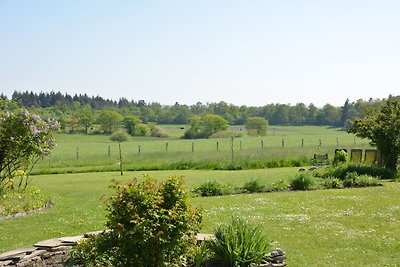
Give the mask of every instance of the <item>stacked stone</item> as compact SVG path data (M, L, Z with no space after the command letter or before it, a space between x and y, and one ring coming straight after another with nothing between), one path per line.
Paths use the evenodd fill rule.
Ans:
M0 266L15 266L19 267L38 266L47 266L43 261L52 258L56 261L57 259L61 263L67 259L67 255L69 250L81 240L85 239L85 236L75 236L71 237L65 237L46 240L36 243L33 247L14 250L0 254Z
M267 260L263 263L259 264L252 264L249 266L254 267L283 267L287 266L285 262L286 258L285 254L283 250L279 248L278 248L267 254L266 256Z

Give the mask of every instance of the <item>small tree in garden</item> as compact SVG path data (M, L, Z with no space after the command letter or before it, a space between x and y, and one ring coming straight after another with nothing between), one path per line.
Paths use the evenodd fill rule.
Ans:
M195 236L199 230L201 219L201 212L193 207L188 202L189 195L184 189L183 178L173 177L164 182L158 182L152 178L146 176L144 182L139 182L135 179L128 184L115 183L113 187L117 192L107 201L108 219L106 225L110 230L79 245L73 249L71 255L74 260L83 262L87 266L106 266L110 265L117 266L135 266L142 267L177 266L185 255L192 249L196 241Z
M118 131L114 133L113 133L110 138L113 142L114 141L118 142L119 148L119 159L120 171L121 175L123 175L122 158L121 143L128 140L128 134L123 131Z
M29 179L29 174L37 161L42 156L48 155L55 146L55 140L52 133L58 129L58 122L50 120L44 120L37 115L31 114L25 109L18 109L15 113L5 112L0 116L0 192L6 188L24 188L28 185ZM22 178L17 182L14 178L18 176ZM20 175L22 171L25 175Z

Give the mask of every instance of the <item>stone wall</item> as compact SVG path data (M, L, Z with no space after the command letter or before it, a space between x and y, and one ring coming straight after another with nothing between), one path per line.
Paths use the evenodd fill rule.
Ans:
M101 233L103 231L99 231L95 232L90 232L83 235L57 238L41 241L33 245L33 247L18 249L6 252L0 254L0 267L8 266L9 267L13 266L20 267L53 267L72 266L65 263L68 261L68 253L74 245L78 242L86 239L93 235ZM285 261L286 257L284 251L278 248L268 254L269 261L259 265L255 265L251 267L285 267L286 265ZM196 239L200 242L212 238L212 235L208 234L198 234ZM77 267L81 265L73 265Z

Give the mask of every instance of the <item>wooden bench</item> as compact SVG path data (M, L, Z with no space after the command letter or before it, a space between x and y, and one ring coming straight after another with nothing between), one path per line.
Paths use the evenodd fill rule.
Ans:
M328 158L328 154L314 154L313 157L312 161L312 165L315 166L327 165L329 163Z

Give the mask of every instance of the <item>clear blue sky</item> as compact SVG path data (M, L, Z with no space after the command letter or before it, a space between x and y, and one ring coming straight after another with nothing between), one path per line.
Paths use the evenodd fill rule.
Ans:
M343 104L347 97L351 100L375 98L386 98L389 94L400 95L400 1L337 0L333 1L307 0L298 1L282 0L227 1L205 0L194 1L110 0L0 0L0 92L10 95L15 90L41 92L59 91L70 94L83 93L115 99L122 97L164 104L188 104L225 101L232 104L260 106L270 103L313 103L319 106L329 103L338 106Z

